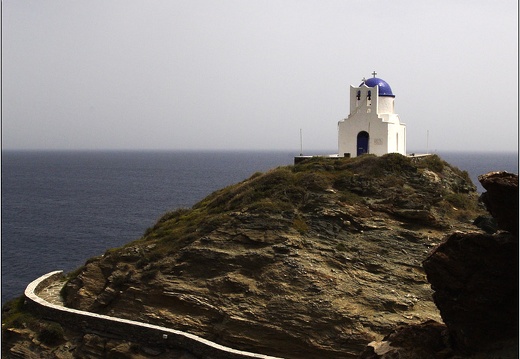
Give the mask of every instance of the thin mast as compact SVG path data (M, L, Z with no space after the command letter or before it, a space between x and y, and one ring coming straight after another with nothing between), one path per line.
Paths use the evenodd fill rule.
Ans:
M300 127L300 156L303 156L303 147L302 134L302 130Z
M426 153L429 154L429 130L427 130L427 137L426 148L427 146L426 150L427 149Z

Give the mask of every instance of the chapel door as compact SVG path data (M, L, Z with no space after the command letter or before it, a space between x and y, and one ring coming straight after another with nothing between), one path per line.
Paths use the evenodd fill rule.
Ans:
M357 156L368 153L369 149L369 136L368 132L364 131L362 131L358 133L357 138Z

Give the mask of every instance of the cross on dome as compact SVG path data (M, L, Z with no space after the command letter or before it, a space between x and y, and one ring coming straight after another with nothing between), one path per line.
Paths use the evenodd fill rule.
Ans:
M373 77L375 78L377 74L378 73L374 70L372 73Z

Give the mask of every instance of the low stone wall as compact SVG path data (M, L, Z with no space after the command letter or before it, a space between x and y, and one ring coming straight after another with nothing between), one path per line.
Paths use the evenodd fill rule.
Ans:
M26 304L29 310L38 314L47 319L58 322L66 326L75 328L86 333L94 333L102 336L149 344L159 347L181 348L203 358L228 359L256 358L269 359L278 359L274 357L232 349L185 332L149 324L87 312L52 304L39 297L38 294L51 283L61 279L63 275L62 271L56 271L47 274L30 283L25 290Z

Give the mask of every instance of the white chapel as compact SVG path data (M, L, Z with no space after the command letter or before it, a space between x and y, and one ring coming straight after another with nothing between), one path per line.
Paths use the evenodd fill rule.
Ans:
M354 157L367 154L383 155L389 153L399 153L406 156L406 125L400 122L399 116L394 112L394 102L395 96L392 92L390 85L382 79L376 77L377 73L374 70L372 78L364 79L358 87L350 86L350 113L347 118L338 122L338 157Z

